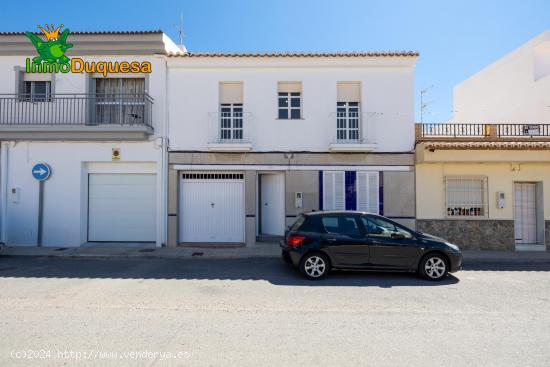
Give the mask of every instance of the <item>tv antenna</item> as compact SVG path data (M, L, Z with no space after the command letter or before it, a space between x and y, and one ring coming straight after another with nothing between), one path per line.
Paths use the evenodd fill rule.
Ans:
M179 36L179 44L182 45L183 45L184 32L183 31L183 13L180 13L180 19L179 24L175 25L176 30Z
M424 114L429 112L428 111L428 107L431 102L426 102L424 99L428 92L428 91L434 87L434 85L430 85L429 87L425 88L420 91L420 111L421 117L420 122L423 123Z

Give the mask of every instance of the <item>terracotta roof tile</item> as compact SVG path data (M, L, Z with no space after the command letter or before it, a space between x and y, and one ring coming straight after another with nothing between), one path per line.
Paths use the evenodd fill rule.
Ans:
M416 57L420 55L417 51L366 51L362 52L263 52L265 53L255 52L198 52L176 53L169 53L168 56L173 57L185 57L189 58L194 57L249 57L253 58L270 57Z
M71 31L71 35L131 35L152 34L160 34L164 33L160 30L147 30L143 31ZM0 32L0 36L25 35L25 32ZM44 33L38 32L32 32L35 34L40 35Z
M426 143L421 143L425 149L455 150L550 150L550 142L424 142Z

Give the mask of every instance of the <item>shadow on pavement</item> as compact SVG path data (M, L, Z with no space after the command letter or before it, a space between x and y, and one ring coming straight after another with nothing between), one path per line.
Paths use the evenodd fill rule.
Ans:
M458 283L459 279L452 274L440 282L424 280L411 273L391 273L348 271L335 271L330 273L327 278L317 281L310 281L303 278L296 269L277 258L214 259L89 259L6 257L0 257L0 279L11 278L67 278L90 279L157 279L194 280L251 280L266 281L274 285L295 286L348 286L389 288L399 286L444 286Z

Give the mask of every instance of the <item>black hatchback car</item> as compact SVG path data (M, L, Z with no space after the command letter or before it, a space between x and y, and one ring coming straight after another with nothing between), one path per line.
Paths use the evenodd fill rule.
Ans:
M461 269L462 255L457 246L437 237L414 231L383 216L361 212L349 211L320 211L300 215L296 221L285 233L285 240L281 242L283 260L300 268L301 274L310 279L321 279L332 269L336 269L416 272L428 280L441 280L450 272L455 272Z

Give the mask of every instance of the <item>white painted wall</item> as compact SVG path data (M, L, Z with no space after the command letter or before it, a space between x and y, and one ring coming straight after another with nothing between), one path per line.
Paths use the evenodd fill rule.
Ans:
M454 89L454 117L451 123L548 123L550 116L550 31L546 31L459 84Z
M155 173L157 181L157 216L156 220L157 234L156 242L158 247L166 240L166 155L161 148L161 141L166 135L166 66L165 57L161 55L131 55L101 56L81 56L84 61L150 61L152 65L152 73L148 75L148 93L154 99L153 110L153 123L154 133L147 142L22 142L17 143L2 141L2 176L4 180L0 194L2 223L2 238L8 245L35 245L37 238L38 202L38 185L31 175L31 167L38 161L47 162L52 167L53 175L46 183L44 208L45 212L43 242L44 246L77 246L86 242L87 210L87 173L94 170L116 172L143 173ZM26 56L0 56L0 94L17 94L15 66L24 67ZM55 74L55 93L87 93L86 74L59 73ZM20 203L12 203L8 191L13 187L20 188ZM112 148L121 148L121 162L111 162Z
M169 132L171 150L207 150L207 144L216 128L216 120L208 115L219 110L219 82L224 81L238 81L243 83L244 95L244 110L251 115L248 126L254 151L316 151L325 152L336 137L336 122L333 115L336 110L337 82L346 81L361 81L363 122L367 140L378 144L376 151L387 152L412 151L414 144L414 94L413 90L415 57L341 58L227 58L204 57L188 58L174 57L168 58ZM279 81L302 81L303 120L277 120L277 85Z
M87 220L87 173L106 173L110 172L127 173L157 173L156 152L153 142L145 143L86 143L36 142L6 143L2 142L2 154L6 154L9 163L1 169L6 170L8 194L5 198L6 208L6 242L10 245L36 245L38 218L38 183L31 175L32 166L38 162L47 162L52 168L51 177L45 182L44 197L44 227L43 242L44 246L77 246L86 242ZM112 148L121 148L121 161L111 162ZM9 194L10 188L19 188L19 202L13 203Z

